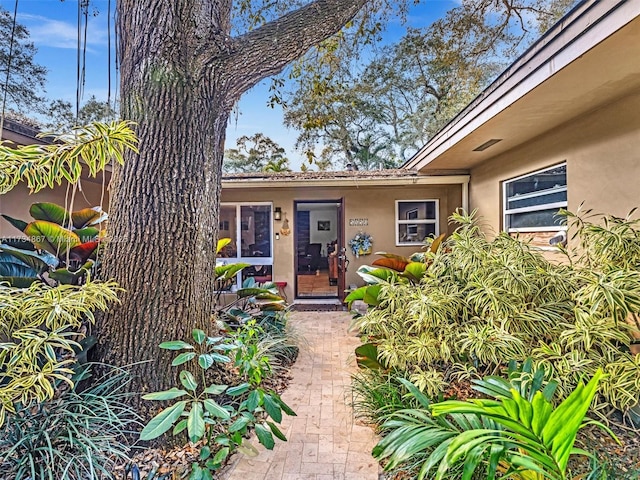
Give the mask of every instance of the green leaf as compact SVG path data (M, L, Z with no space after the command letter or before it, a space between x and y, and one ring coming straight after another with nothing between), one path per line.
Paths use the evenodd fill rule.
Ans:
M426 272L427 267L425 263L419 262L410 262L405 268L403 274L406 277L415 282L419 282L424 276Z
M273 392L270 392L270 396L280 407L283 411L285 413L290 416L297 416L295 412L280 398L280 396Z
M197 383L192 373L183 369L179 374L179 378L183 386L188 390L195 391L197 387Z
M202 446L200 452L199 457L200 461L204 461L208 459L210 457L211 453L211 451L209 447L205 445L206 446Z
M377 344L372 343L369 343L358 346L355 350L357 367L375 370L385 370L388 368L378 360L378 351Z
M181 390L174 387L170 389L171 390L150 393L142 396L143 399L148 400L171 400L182 396L187 394L186 390Z
M227 390L227 394L231 396L237 396L241 395L249 390L250 385L247 383L243 383L237 386L231 387Z
M266 428L263 425L257 424L255 426L256 437L257 436L260 443L265 446L268 450L272 450L275 444L275 442L272 433Z
M227 385L216 385L214 384L209 386L204 389L204 393L214 395L218 395L223 393L227 389Z
M173 366L177 366L185 363L191 360L196 356L196 352L184 352L180 354L172 361L171 365Z
M246 401L246 405L248 410L251 411L255 411L258 406L260 403L260 394L259 390L253 390L249 395Z
M212 465L215 469L216 468L221 465L228 456L230 452L230 451L229 447L222 447L216 454L213 458L212 461Z
M250 419L242 416L238 418L230 425L228 430L230 433L239 432L243 431L247 426L250 422Z
M36 203L32 204L29 211L31 216L36 220L41 220L54 223L61 226L67 226L68 218L68 212L62 207L56 204L44 202L42 203Z
M66 229L55 223L38 220L27 225L24 233L28 236L30 241L38 248L47 251L60 257L69 250L81 244L79 237L74 233Z
M187 402L185 401L181 401L163 410L150 421L143 429L140 434L140 440L146 441L154 439L168 431L176 420L181 416L185 409Z
M287 439L283 432L281 431L275 423L268 421L267 420L267 424L274 435L279 439L283 441L287 441Z
M191 403L192 407L187 420L187 430L190 441L194 443L201 439L204 435L205 431L205 427L202 403L195 401Z
M20 260L25 264L37 271L44 271L50 268L56 268L60 262L56 256L47 252L43 252L39 253L34 251L25 250L13 247L8 245L0 244L0 251L7 253Z
M175 425L175 426L172 433L174 436L177 435L186 429L187 425L187 419L183 419Z
M228 410L227 410L212 399L204 399L204 407L210 415L224 420L228 420L230 418L230 414Z
M207 337L207 336L203 330L199 329L194 329L192 332L192 336L195 342L200 345L204 342Z
M94 227L85 227L85 228L74 230L74 232L80 239L82 243L94 241L99 236L100 230Z
M350 306L353 302L357 300L362 300L364 297L367 286L363 286L356 289L352 291L345 297L344 302L346 303Z
M282 411L281 407L277 404L269 394L264 394L263 401L265 410L274 421L281 423L282 421Z
M82 209L71 213L73 227L76 229L82 229L89 226L94 225L101 223L107 219L107 214L102 211L100 207L96 206L96 207Z
M9 215L2 214L1 216L17 229L23 233L28 224L28 222L8 216Z
M192 348L195 348L191 345L183 341L178 340L176 341L172 341L164 342L159 345L160 348L168 350L194 349Z

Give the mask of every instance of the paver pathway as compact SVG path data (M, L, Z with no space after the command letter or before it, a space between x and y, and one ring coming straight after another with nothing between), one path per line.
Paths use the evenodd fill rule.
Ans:
M354 421L350 404L350 373L354 368L354 349L360 342L356 335L347 331L351 316L345 312L294 312L290 320L309 345L303 344L297 361L292 369L292 382L282 398L297 413L297 417L284 417L282 428L289 442L276 441L275 449L269 451L260 446L258 456L251 458L241 455L224 475L225 480L378 480L378 465L370 453L377 440L371 429ZM252 442L255 446L258 442L252 438Z

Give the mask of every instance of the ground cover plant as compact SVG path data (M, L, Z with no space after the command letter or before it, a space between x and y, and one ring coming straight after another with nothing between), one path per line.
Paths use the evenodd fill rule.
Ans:
M640 392L640 355L634 354L640 307L640 220L564 212L569 224L571 251L564 251L564 262L551 261L527 243L503 233L490 240L482 231L480 221L475 215L455 214L452 218L459 226L449 238L427 251L407 258L389 254L359 272L368 284L348 295L347 301L362 300L370 306L365 315L355 315L353 325L362 332L365 343L355 351L359 366L379 372L367 375L372 381L368 384L356 376L354 384L358 391L356 406L361 414L379 425L391 409L378 400L381 384L397 377L423 391L434 403L449 398L474 398L469 382L490 375L504 375L509 361L530 358L533 369L544 368L549 381L557 385L554 402L566 400L577 388L582 378L592 378L601 370L603 374L589 412L602 420L637 427ZM404 384L398 387L405 395L407 390Z

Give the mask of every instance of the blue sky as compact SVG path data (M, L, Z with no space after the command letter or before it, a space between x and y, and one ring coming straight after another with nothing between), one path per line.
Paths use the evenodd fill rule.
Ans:
M75 103L77 68L77 0L19 0L18 20L27 27L38 50L36 62L47 67L47 97L51 99L64 99ZM283 127L283 113L280 107L271 108L267 106L269 81L265 81L244 95L239 104L237 115L233 115L227 133L227 147L234 147L236 137L261 132L270 137L286 150L294 169L298 169L303 157L293 149L298 132ZM83 100L95 95L98 99L106 100L108 91L108 62L109 40L107 24L108 0L92 0L87 32L86 75ZM407 19L407 25L413 27L425 27L458 3L454 0L422 0L420 4L412 8ZM406 27L395 21L390 23L383 42L393 42L401 37ZM111 40L112 79L111 86L111 96L117 95L117 83L115 79L113 39L112 35ZM15 0L0 0L2 7L13 12Z

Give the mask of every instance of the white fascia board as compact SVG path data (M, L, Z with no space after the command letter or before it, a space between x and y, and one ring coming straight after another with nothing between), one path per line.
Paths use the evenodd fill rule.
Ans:
M354 187L363 186L399 186L422 185L441 185L464 184L469 182L469 175L445 175L443 176L424 176L400 178L393 178L385 179L381 178L371 179L362 178L356 179L352 178L348 179L311 179L289 180L276 181L272 180L246 180L248 179L228 181L222 180L222 189L272 188L293 188L326 187L341 187L350 186Z

